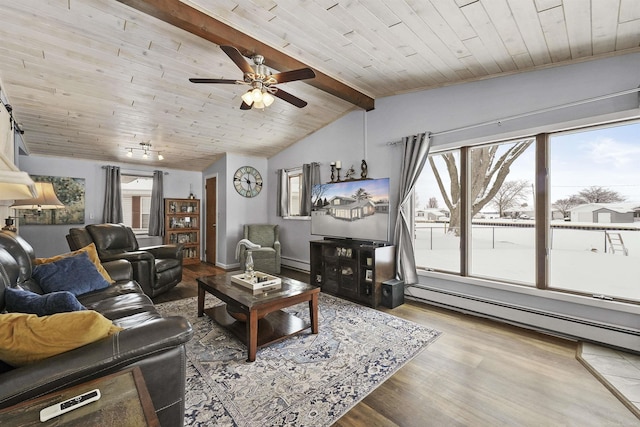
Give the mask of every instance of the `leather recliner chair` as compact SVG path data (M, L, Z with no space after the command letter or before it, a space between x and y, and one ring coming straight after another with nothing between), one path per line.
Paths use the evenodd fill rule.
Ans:
M119 259L125 259L131 263L133 271L133 277L141 286L145 294L152 298L171 289L182 280L182 274L183 244L174 244L145 247L140 247L133 231L123 224L90 224L83 228L71 228L66 237L71 250L77 250L92 243L96 245L99 258L103 262Z

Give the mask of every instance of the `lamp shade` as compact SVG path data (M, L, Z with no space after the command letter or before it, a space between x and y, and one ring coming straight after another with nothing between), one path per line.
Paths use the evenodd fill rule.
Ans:
M29 199L17 200L14 203L11 207L17 209L60 209L65 207L56 196L52 183L46 182L36 182L35 184L37 191L37 197Z
M0 200L11 200L34 197L37 195L36 185L26 172L21 171L13 165L4 154L0 152Z

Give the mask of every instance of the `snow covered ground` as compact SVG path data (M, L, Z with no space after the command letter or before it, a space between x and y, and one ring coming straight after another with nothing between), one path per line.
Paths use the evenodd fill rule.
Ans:
M560 289L605 295L615 298L640 300L640 228L633 230L616 230L612 223L610 233L620 233L629 256L623 255L619 249L612 255L603 230L553 228L551 237L550 268L550 287ZM471 275L527 285L534 286L535 278L534 227L518 227L521 221L509 226L472 226ZM459 239L450 233L445 233L444 224L417 224L416 235L416 264L420 268L459 272ZM570 224L577 227L581 224Z

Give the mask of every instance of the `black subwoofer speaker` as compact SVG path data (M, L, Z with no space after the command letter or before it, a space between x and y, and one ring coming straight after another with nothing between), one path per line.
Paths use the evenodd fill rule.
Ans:
M382 293L381 304L388 308L394 308L404 303L404 282L400 280L394 279L382 282Z

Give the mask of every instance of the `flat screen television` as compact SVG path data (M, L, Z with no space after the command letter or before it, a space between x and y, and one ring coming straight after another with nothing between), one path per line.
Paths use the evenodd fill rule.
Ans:
M328 237L345 238L376 242L387 242L389 230L389 178L346 181L314 185L312 193L311 234Z

